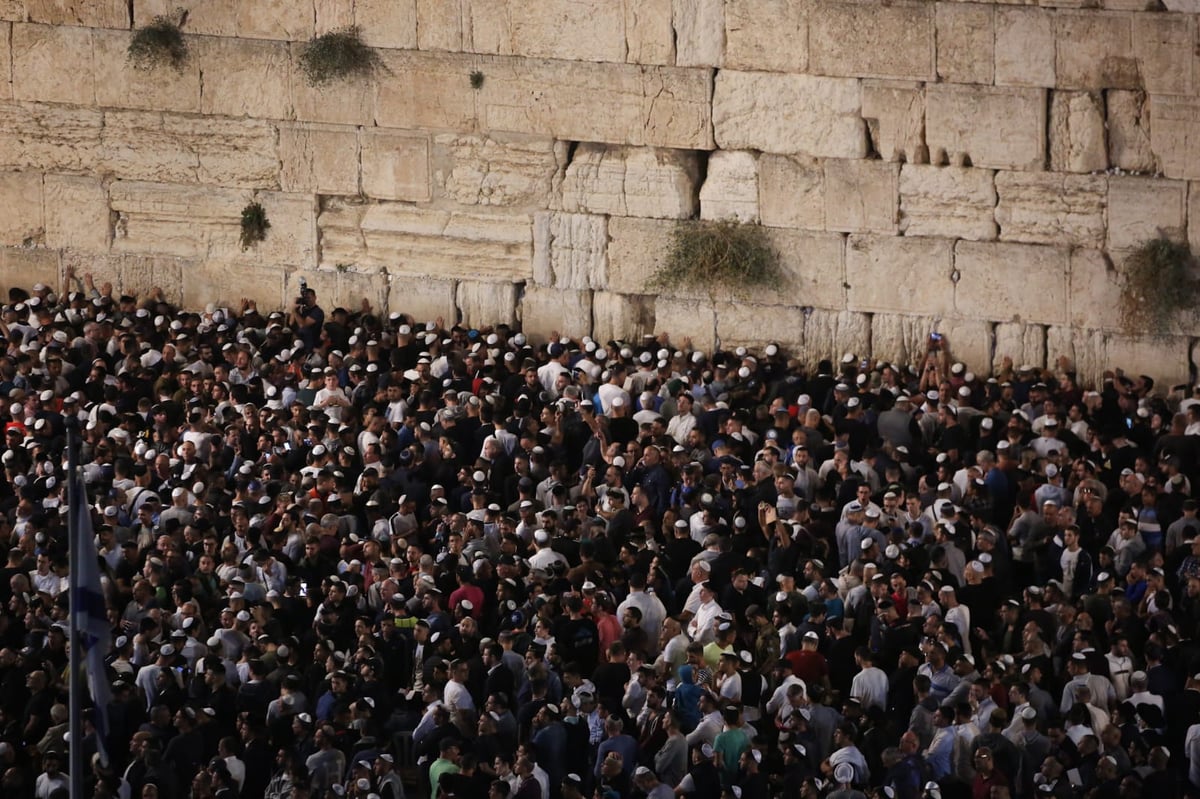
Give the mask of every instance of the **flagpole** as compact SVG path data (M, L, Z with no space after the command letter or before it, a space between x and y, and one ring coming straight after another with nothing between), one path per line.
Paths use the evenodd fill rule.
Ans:
M70 799L84 799L84 764L82 714L83 675L82 666L81 636L77 621L77 609L72 607L69 616L69 724L70 730L69 753L69 781ZM66 414L64 418L68 459L68 543L72 566L69 573L69 596L73 604L81 594L82 570L76 560L82 552L78 539L80 527L80 511L87 503L78 501L75 493L82 490L82 482L79 478L79 422L76 414Z

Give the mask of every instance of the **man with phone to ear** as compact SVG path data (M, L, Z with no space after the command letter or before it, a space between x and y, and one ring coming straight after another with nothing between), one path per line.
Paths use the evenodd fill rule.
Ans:
M306 280L300 279L300 295L296 298L291 315L291 323L301 341L305 344L306 349L312 350L320 343L322 330L325 319L325 313L316 303L316 291L308 286Z

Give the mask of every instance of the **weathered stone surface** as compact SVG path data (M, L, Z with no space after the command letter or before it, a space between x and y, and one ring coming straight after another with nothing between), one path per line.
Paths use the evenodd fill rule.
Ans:
M740 346L758 349L768 339L773 340L786 349L792 351L803 350L805 321L803 312L793 306L752 304L748 303L728 303L717 306L716 319L717 332L721 348L726 350Z
M563 210L572 211L656 218L689 218L695 214L697 206L698 160L693 152L655 148L629 148L585 143L579 145L566 169L561 186Z
M313 123L285 123L280 125L278 132L278 146L280 169L280 186L286 191L301 191L339 195L352 195L359 193L359 141L356 127L324 125Z
M1041 369L1046 361L1046 328L1040 325L1017 323L998 323L994 329L994 337L995 341L992 368L993 373L1000 372L1005 357L1009 357L1014 365L1028 364Z
M955 308L960 316L998 321L1016 321L1040 323L1064 323L1067 316L1067 277L1069 265L1069 248L997 242L960 242L956 245L954 268L959 277L955 287Z
M1108 181L1108 214L1107 247L1110 251L1131 249L1162 234L1178 241L1184 240L1186 219L1187 183L1140 177L1110 177Z
M315 16L312 4L293 0L235 0L237 27L237 36L245 38L279 39L304 42L310 40L315 34Z
M899 186L899 230L907 236L944 236L974 240L992 240L998 235L994 215L997 199L993 171L982 169L904 164L900 171Z
M11 30L11 53L14 96L17 100L32 100L90 106L96 102L96 81L92 45L92 30L87 28L63 27L26 24L14 24Z
M388 277L388 298L387 309L388 313L400 313L409 315L419 321L435 320L439 317L449 320L456 320L456 306L455 302L456 286L453 281L430 279L421 277L393 276Z
M759 159L759 201L762 223L771 226L825 230L825 205L824 170L821 162L811 158L764 154Z
M111 111L105 113L100 148L96 154L96 165L99 170L124 178L159 182L200 183L241 187L277 187L280 183L275 127L261 121L228 119L219 117L189 117L145 111Z
M681 66L695 66L720 67L724 46L725 27L724 16L724 0L672 0L672 22L676 36L676 65Z
M1071 327L1110 330L1116 330L1120 328L1119 310L1121 303L1122 275L1119 267L1102 250L1078 249L1072 252L1069 279L1068 323Z
M1153 153L1164 174L1169 177L1186 178L1200 178L1200 99L1156 95L1150 98L1151 111L1150 140Z
M147 295L156 289L161 289L168 302L177 303L182 299L183 274L191 267L197 264L197 260L169 256L128 254L119 260L120 270L119 292L139 296Z
M1194 89L1193 69L1196 23L1194 15L1170 14L1137 14L1132 17L1132 48L1138 64L1141 87L1154 94L1191 95Z
M1189 381L1191 339L1186 336L1168 336L1136 337L1119 334L1107 334L1104 340L1104 352L1107 368L1120 368L1131 374L1145 374L1155 379L1157 386L1169 386Z
M53 25L127 29L130 23L128 3L124 0L24 0L24 8L28 21Z
M133 6L135 27L143 27L151 23L155 17L163 15L178 22L180 10L187 13L186 33L195 35L232 37L238 35L237 20L237 7L239 0L137 0Z
M987 373L991 355L991 324L974 320L944 319L940 317L877 313L871 317L871 357L903 364L920 364L926 353L930 334L937 331L945 337L946 346L954 359L963 361L980 376Z
M928 149L925 144L925 109L924 92L919 84L911 83L871 81L863 81L862 92L862 115L867 124L872 147L885 161L903 161L911 163L928 163Z
M430 143L427 135L365 127L361 133L361 178L363 192L368 196L387 200L426 201L431 198L430 163Z
M366 203L328 198L318 218L321 243L321 261L323 265L352 264L374 267L387 267L392 274L434 274L446 279L458 278L482 280L520 280L531 276L531 226L527 215L452 211L418 208L400 203Z
M57 248L73 248L82 250L103 251L108 249L111 233L107 192L98 178L55 175L46 175L44 181L46 246Z
M183 257L207 258L240 253L240 220L242 208L253 198L250 192L240 190L131 181L117 181L110 186L110 207L117 216L113 246L114 251L130 253L152 253Z
M936 6L937 75L942 80L950 82L992 84L994 72L994 44L995 40L994 7L990 5L941 3Z
M926 331L926 335L935 330L944 336L943 346L953 361L961 361L978 375L986 375L992 361L993 341L993 325L989 322L972 319L945 318L932 320Z
M804 320L803 347L797 351L796 356L811 365L822 359L838 353L868 353L871 347L871 317L867 314L844 311L827 310L818 308L800 313Z
M1099 94L1084 92L1052 92L1049 133L1050 162L1052 171L1083 172L1104 171L1108 165L1103 98Z
M201 260L189 266L182 274L182 291L184 307L202 308L208 303L237 308L243 297L254 301L260 312L266 313L289 306L288 295L284 295L285 281L285 272L276 266L264 266L250 258L230 260ZM324 296L319 300L324 306L328 301Z
M996 177L996 189L999 196L995 217L1000 226L1000 239L1008 241L1053 244L1065 244L1082 247L1100 247L1104 244L1107 179L1103 176L1036 173L999 172Z
M809 21L809 70L815 74L921 80L932 80L935 76L935 28L932 4L902 2L885 5L873 5L845 2L828 2L820 4L818 12L811 15Z
M297 270L288 274L284 297L295 297L299 292L299 278L305 277L309 285L315 289L320 300L327 309L339 306L358 309L365 298L373 309L387 309L389 288L389 276L384 269L366 266L343 265L333 269Z
M759 222L757 157L751 152L722 150L713 154L709 161L707 176L700 191L701 219L724 220L731 219L741 222Z
M672 21L672 0L643 0L643 2L625 3L626 60L630 63L657 65L673 65L675 61L675 39Z
M433 179L439 193L465 205L545 208L549 206L555 182L566 159L568 144L540 137L506 136L502 137L443 134L434 138Z
M1189 184L1187 214L1187 221L1188 239L1193 253L1200 252L1200 184L1193 182Z
M416 16L417 48L424 50L445 50L457 52L463 49L464 25L461 3L443 0L416 0Z
M1054 16L1049 10L1033 8L997 7L995 11L994 78L997 86L1054 87L1056 79L1056 66Z
M11 46L11 23L3 22L0 26L0 101L7 102L12 100L13 94L11 65L12 61ZM3 64L8 64L10 68L3 68Z
M727 0L725 7L725 48L724 67L732 69L789 72L805 72L808 67L808 19L811 7L809 3L790 0Z
M1047 330L1047 363L1057 364L1060 358L1066 358L1074 369L1080 382L1085 385L1097 385L1101 383L1103 371L1111 367L1106 359L1104 333L1094 330L1057 326L1049 326Z
M1088 10L1079 12L1063 11L1055 15L1056 61L1056 82L1058 87L1090 90L1107 88L1134 89L1144 88L1140 69L1132 47L1131 16L1123 14L1110 14Z
M672 299L661 295L655 300L655 332L668 334L672 341L680 342L686 337L690 338L694 349L711 354L716 346L716 316L712 304L706 301Z
M60 284L59 274L60 258L58 251L43 249L33 249L4 247L0 249L0 289L19 288L28 291L30 287L40 282L57 288Z
M828 308L840 308L846 304L846 248L845 237L837 234L822 234L772 228L769 232L771 241L779 256L782 280L777 289L757 289L751 292L751 299L770 304L784 304L794 306L814 306Z
M162 67L146 70L135 68L128 62L128 49L132 33L119 31L95 30L92 34L92 51L95 74L95 103L103 107L147 109L195 113L201 110L201 88L199 59L193 57L178 70L168 67Z
M652 334L656 331L655 318L655 297L651 295L629 295L603 291L594 291L592 299L592 337L601 342L619 339L630 340L638 340L643 334Z
M376 109L376 83L374 79L357 78L352 80L334 81L327 85L316 87L309 84L298 64L303 44L292 43L289 47L290 68L288 72L289 93L292 110L289 118L299 121L368 126L374 124L393 127ZM388 74L389 81L393 76Z
M7 210L0 217L0 246L34 246L44 242L45 224L43 213L43 177L40 173L20 172L0 172L0 205Z
M99 159L100 137L104 116L100 111L44 104L0 103L0 167L81 172L94 169Z
M848 308L857 311L876 311L938 315L954 307L954 285L951 280L953 265L953 241L949 239L851 235L846 250L846 275Z
M271 224L264 241L254 245L254 253L257 259L263 262L306 268L317 263L317 198L312 195L262 191L256 193L254 199L262 205ZM240 234L240 222L237 230Z
M574 337L590 335L592 324L592 292L588 290L565 290L527 286L520 300L519 313L523 332L538 341L544 341L552 333Z
M547 0L537 3L529 3L522 0L466 0L466 50L474 53L605 62L621 62L625 60L625 15L623 4L609 0Z
M292 66L290 47L285 42L261 40L197 37L191 46L194 54L189 60L189 69L203 73L203 93L197 92L202 113L272 119L289 119L293 117L290 86ZM172 70L155 70L154 74Z
M355 0L313 0L314 8L314 20L315 34L319 35L355 24Z
M893 234L897 231L899 164L880 161L829 159L824 162L825 212L825 228L832 231L859 233L876 232Z
M617 217L609 219L608 270L607 290L624 294L644 294L650 291L648 284L664 260L671 246L671 237L676 223L664 221Z
M518 286L511 282L483 282L463 280L457 283L455 300L461 323L476 327L499 324L511 324L516 321Z
M1040 170L1044 167L1046 152L1046 107L1043 90L976 87L938 84L926 87L926 135L932 163L970 164L974 166L1002 169Z
M418 46L417 31L417 3L413 0L354 0L353 9L355 23L359 26L363 41L373 47L403 49L414 49Z
M1112 90L1106 93L1108 160L1113 167L1134 172L1157 172L1155 155L1151 146L1151 115L1146 95L1142 92Z
M607 219L596 215L545 212L534 216L533 279L538 286L565 289L603 288L606 282L607 264Z
M861 116L861 95L859 82L851 79L818 77L809 75L782 75L721 70L717 76L712 104L712 115L716 141L723 149L759 149L767 152L831 157L860 158L866 155L865 125Z

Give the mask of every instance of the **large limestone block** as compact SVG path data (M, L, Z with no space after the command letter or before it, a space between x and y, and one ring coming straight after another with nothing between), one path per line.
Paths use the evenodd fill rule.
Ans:
M1047 330L1047 363L1056 364L1064 357L1074 370L1082 386L1101 388L1103 371L1111 368L1106 356L1105 334L1100 331L1062 326L1050 326Z
M624 294L645 294L651 292L649 284L670 251L675 222L621 217L611 217L608 227L608 290Z
M604 291L594 291L592 299L592 314L593 318L592 335L597 341L605 342L612 340L640 340L642 335L655 333L655 297L651 295L627 295Z
M952 311L954 307L954 285L951 278L953 268L953 243L951 239L855 235L849 237L846 250L846 273L848 308L857 311L876 311L938 315Z
M279 125L278 142L281 188L286 191L342 195L353 195L359 192L359 170L360 160L358 130L351 126L324 125L313 123L283 123Z
M1176 241L1185 240L1187 186L1184 182L1142 177L1115 176L1108 179L1108 209L1107 250L1124 250L1133 249L1148 240L1163 234Z
M72 172L86 172L96 169L101 159L101 132L104 126L104 114L99 110L67 107L47 104L0 103L0 168L9 168Z
M825 358L838 358L843 353L868 353L871 348L871 316L867 314L816 308L811 310L804 309L798 318L804 318L803 347L796 350L796 357L811 365ZM760 340L767 340L771 336L763 335Z
M110 111L105 113L98 160L99 169L126 179L181 183L200 183L238 187L273 188L279 186L279 166L275 128L266 122L215 117L194 117L143 111Z
M53 287L57 290L60 284L60 253L56 250L3 247L0 251L0 289L4 290L7 298L7 289L18 288L28 291L30 287L40 282Z
M417 47L422 50L441 50L459 52L463 50L464 28L463 5L453 0L416 0L417 22L416 20Z
M1067 277L1069 270L1069 248L997 242L960 242L955 246L955 270L959 277L955 292L955 306L959 315L968 318L1059 324L1065 322L1068 314L1067 291Z
M642 0L638 2L625 3L626 59L629 63L668 66L675 63L675 36L672 20L672 0Z
M1072 327L1109 330L1119 330L1121 300L1123 280L1119 262L1115 263L1107 254L1099 250L1077 249L1072 252L1069 283L1070 288L1068 322Z
M93 30L88 28L62 27L26 24L13 24L11 34L11 63L14 99L92 106L96 101L96 79L92 46Z
M1167 336L1137 337L1119 334L1107 334L1104 339L1106 360L1110 368L1120 368L1131 374L1147 375L1153 378L1158 386L1167 387L1181 383L1190 382L1190 361L1191 339L1186 336Z
M24 172L0 172L0 204L6 211L0 218L0 246L35 246L44 242L45 230L43 184L43 177L40 173Z
M156 16L164 16L177 22L181 11L187 13L186 33L196 35L232 37L238 35L237 14L237 6L241 0L136 0L132 7L134 14L134 27L143 27L151 23Z
M541 137L511 136L486 136L463 134L443 134L435 137L432 165L433 182L438 192L464 205L545 208L550 205L555 183L566 160L568 144Z
M310 40L315 34L315 16L313 4L294 0L236 0L237 35L242 38L277 39L304 42Z
M995 88L939 84L926 87L926 135L932 163L969 164L973 166L999 169L1042 170L1046 157L1046 104L1044 91L1037 89Z
M561 184L562 208L567 211L656 218L681 219L692 217L696 213L699 166L695 153L657 148L631 148L582 143L576 149Z
M907 236L945 236L973 240L993 240L998 235L994 215L997 199L993 171L976 168L906 164L900 169L899 188L899 230Z
M529 216L521 214L466 212L420 208L400 203L326 199L318 219L322 263L326 265L351 264L367 267L387 267L391 274L432 274L447 279L457 278L496 281L525 279L531 276L532 235Z
M819 160L805 157L764 154L759 158L759 203L762 223L769 226L825 230L825 205L824 168Z
M826 230L855 233L896 233L897 227L900 164L882 161L829 159L824 162L825 212Z
M701 218L709 220L735 220L741 222L757 223L759 219L758 188L758 165L755 153L723 150L713 153L709 161L706 179L700 191Z
M315 34L319 35L355 24L355 0L314 0L314 18Z
M457 313L455 301L456 285L454 281L430 279L421 277L401 276L392 276L388 278L387 312L406 314L419 321L434 320L441 317L447 320L457 320Z
M518 286L511 282L484 282L467 280L457 282L455 299L459 318L462 324L474 327L503 324L513 324L516 320Z
M536 285L561 289L604 288L607 276L607 220L604 216L550 212L535 214L534 221L533 278Z
M95 103L103 107L147 109L195 113L201 110L201 85L199 59L193 57L178 70L168 67L159 67L148 70L137 69L129 64L127 53L131 37L129 32L97 30L92 33L93 60L95 72Z
M82 176L46 175L44 181L46 245L53 248L70 248L93 251L104 251L108 249L111 233L110 218L107 193L99 178Z
M289 64L288 83L292 112L290 118L300 121L369 126L374 124L392 126L376 113L376 101L377 79L360 77L332 82L321 86L311 86L298 66L302 45L293 42L289 47ZM394 75L388 74L378 79L390 81Z
M363 41L371 47L402 49L414 49L418 46L417 31L417 4L415 0L354 0L353 7L354 21L359 27Z
M252 299L261 313L268 313L273 310L291 308L290 295L284 295L285 272L277 266L265 266L248 257L229 260L200 260L182 273L182 290L184 307L201 308L210 303L238 309L242 298ZM319 301L326 310L332 310L327 298L322 296Z
M716 313L717 334L722 349L727 350L741 346L758 349L767 340L775 341L786 350L798 351L804 348L805 315L802 310L794 306L753 304L749 303L725 303L717 306Z
M994 342L993 337L993 325L989 322L976 319L952 318L934 319L928 331L940 332L944 338L943 344L953 361L961 361L972 371L979 375L986 375L992 362Z
M216 255L231 255L240 252L240 212L252 198L250 191L134 181L117 181L110 186L110 207L116 218L113 251L120 253L149 253L201 259Z
M1127 14L1087 11L1062 11L1055 15L1056 57L1056 77L1058 87L1089 90L1113 88L1124 89L1143 89L1143 80L1138 62L1133 53L1131 16Z
M203 75L203 91L200 103L203 114L288 120L293 116L290 85L292 64L290 48L285 42L262 40L204 37L195 37L192 46L194 53L188 64L194 64Z
M902 2L884 5L843 2L820 3L809 19L809 71L823 75L888 78L918 80L933 80L935 76L935 25L933 4Z
M804 154L819 157L861 158L867 155L865 127L861 114L861 94L859 82L852 79L820 77L810 75L755 73L721 70L717 76L712 104L712 118L717 144L724 149L756 149L771 153Z
M130 26L130 4L125 0L24 0L24 8L28 21L53 25L126 29Z
M298 279L303 276L315 288L319 299L327 313L333 308L340 306L349 309L359 309L365 298L373 309L388 309L389 276L384 269L344 265L333 269L297 270L289 273L285 290L285 297L295 297L299 292Z
M119 289L121 293L137 296L144 296L160 288L169 302L176 303L182 302L182 285L184 273L199 262L193 259L156 255L141 255L129 254L120 259L120 272Z
M0 23L0 65L9 64L11 68L0 70L0 102L7 102L12 100L13 94L11 65L12 61L11 46L11 30L12 26L9 22Z
M304 269L315 267L317 263L317 198L310 194L299 194L263 191L256 194L254 199L262 205L271 224L264 241L253 246L253 252L257 260L267 263L281 264Z
M992 84L994 72L994 48L995 40L994 7L990 5L972 4L940 3L936 7L937 74L939 79L949 82Z
M1043 368L1046 362L1046 328L1042 325L1019 323L999 323L994 328L995 344L992 367L993 373L997 373L1002 370L1005 357L1010 358L1013 365L1031 364L1035 369Z
M1099 93L1079 92L1052 92L1049 131L1050 165L1052 170L1085 173L1105 170L1108 166L1104 103Z
M718 67L722 65L725 31L724 10L725 0L672 0L672 17L676 38L676 65L684 66Z
M706 300L681 300L659 295L655 302L655 333L668 335L672 341L681 341L686 337L691 339L693 348L710 355L716 347L716 316L712 304Z
M553 333L575 338L591 334L592 324L592 292L588 290L568 290L527 286L520 300L519 311L523 333L537 341L544 341Z
M1150 100L1150 140L1152 152L1164 175L1179 178L1200 178L1200 99L1154 95Z
M782 279L778 287L757 289L750 293L750 299L765 303L833 308L843 307L846 302L846 243L843 235L814 233L772 228L769 232L771 242L779 256Z
M811 3L791 0L727 0L725 7L725 48L724 67L732 69L789 72L805 72L808 67L808 21L811 10Z
M623 4L609 0L544 0L535 4L522 0L465 0L467 51L475 53L604 62L621 62L625 60L625 14Z
M992 336L992 325L988 322L931 316L884 313L877 313L871 316L871 356L878 360L883 360L902 365L922 365L926 354L930 333L937 332L941 334L952 358L967 364L970 369L983 376L988 373L991 360Z
M928 162L928 149L925 144L925 108L924 93L919 83L872 81L863 81L862 92L862 115L867 124L872 147L882 160L924 164Z
M995 10L994 77L996 85L1040 87L1054 87L1056 83L1056 44L1053 12L1044 9L998 6Z
M24 4L24 0L0 0L0 20L9 21L25 21L26 17L26 10Z
M427 135L365 127L361 134L361 172L362 190L367 196L381 199L419 202L431 199L430 141Z
M1193 66L1195 59L1196 20L1194 15L1174 14L1139 14L1132 17L1132 42L1142 83L1140 87L1154 94L1191 95L1194 88Z
M1107 134L1109 162L1115 168L1136 172L1157 172L1157 162L1151 144L1151 114L1147 96L1142 92L1112 90L1106 93Z
M999 196L995 217L1000 226L1002 240L1020 242L1052 244L1067 244L1080 247L1102 247L1105 239L1105 212L1107 196L1107 179L1103 176L1038 173L1001 172L996 175L996 189Z

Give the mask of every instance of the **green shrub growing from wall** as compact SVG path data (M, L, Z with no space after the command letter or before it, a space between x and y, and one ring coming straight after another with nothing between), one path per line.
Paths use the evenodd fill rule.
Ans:
M189 57L189 49L179 24L166 16L156 16L149 24L135 31L128 47L127 56L129 63L137 69L148 70L161 66L168 66L181 71Z
M356 76L370 76L385 67L378 53L363 42L358 26L350 26L317 36L305 45L299 57L299 66L309 84L313 86L322 86L334 81Z
M670 250L650 281L648 287L655 290L669 290L683 288L702 289L714 300L725 291L741 297L754 287L778 286L781 281L779 257L763 226L733 221L684 221L677 224L673 232Z
M265 240L267 231L271 225L264 208L259 202L252 202L244 207L241 216L241 231L240 238L242 249L247 249L256 244Z
M1164 236L1145 241L1126 257L1120 307L1120 322L1126 333L1160 335L1169 332L1176 317L1181 312L1194 311L1200 291L1196 260L1187 244L1174 242Z

